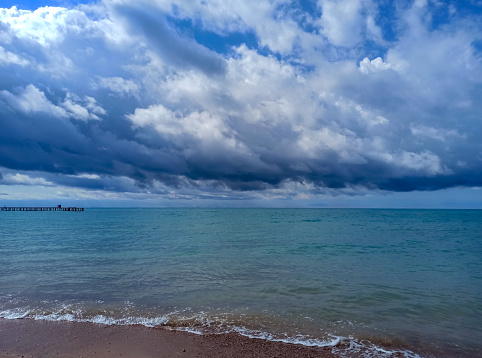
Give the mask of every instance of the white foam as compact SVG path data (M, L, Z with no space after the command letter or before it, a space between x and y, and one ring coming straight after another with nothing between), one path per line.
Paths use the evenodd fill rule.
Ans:
M130 325L142 325L148 327L154 327L163 326L167 324L169 320L170 319L166 316L160 316L151 318L141 317L129 317L118 320L117 319L115 324Z
M98 324L127 326L132 325L142 325L148 327L158 327L163 326L168 329L182 331L200 335L208 333L223 334L233 332L250 338L295 344L314 347L332 347L332 352L342 357L353 357L354 353L363 358L385 358L398 357L402 355L406 358L421 358L418 354L404 350L388 350L374 345L369 342L360 341L352 337L330 335L324 340L301 335L295 337L274 335L260 330L253 330L245 327L228 324L226 318L214 317L204 312L197 313L174 311L168 314L154 317L131 316L119 318L115 318L100 314L90 317L85 317L84 311L71 305L65 304L57 308L54 312L42 313L28 307L22 307L0 311L0 318L11 319L21 319L28 318L36 320L82 322L89 322ZM173 321L179 325L172 326Z
M97 315L93 317L86 319L85 319L80 320L84 322L89 322L93 323L109 325L125 325L123 324L117 320L103 315Z
M349 337L349 346L345 348L341 346L334 346L332 350L333 353L339 355L340 357L344 357L348 358L352 357L355 352L357 357L366 358L391 358L400 357L401 354L406 358L422 358L421 356L413 352L406 350L388 350L374 345L369 342L365 343L358 340L352 337Z
M72 321L70 322L76 321L75 315L71 313L66 313L62 314L56 313L52 313L47 315L43 314L37 314L32 317L33 319L37 320L58 321Z
M328 340L322 340L311 338L301 335L297 337L278 338L266 332L250 330L243 327L234 327L232 331L244 336L251 338L267 340L271 341L288 343L314 347L332 347L338 345L344 337L331 335L332 339Z
M11 319L19 319L28 318L36 320L54 321L87 322L110 325L143 325L147 327L153 327L166 325L169 320L168 316L161 316L149 318L147 317L136 317L130 316L117 319L103 315L96 315L92 317L84 317L85 313L80 309L75 309L68 305L63 305L53 312L43 313L39 313L29 307L16 308L0 311L0 318Z
M21 309L13 309L9 310L5 310L0 312L0 318L11 319L21 319L27 317L29 313L29 310Z
M170 329L178 331L188 332L194 334L200 335L204 335L204 331L203 333L202 330L197 329L190 327L179 327L177 328L170 328Z
M168 322L168 318L164 316L150 318L142 317L128 317L116 319L114 318L102 315L98 315L91 317L87 318L83 318L81 314L69 313L65 313L61 314L57 313L53 313L49 314L37 314L31 317L36 320L60 321L83 322L87 322L99 324L112 325L121 325L125 326L134 325L142 325L148 327L164 326Z

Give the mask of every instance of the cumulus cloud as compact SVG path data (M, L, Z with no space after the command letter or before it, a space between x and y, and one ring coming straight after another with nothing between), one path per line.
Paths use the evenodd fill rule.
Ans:
M137 97L139 90L139 86L135 81L118 77L110 77L108 78L97 78L93 83L93 87L97 89L98 88L103 88L107 89L120 96L133 96Z
M337 46L353 46L359 43L362 38L361 33L362 29L363 19L361 12L361 8L362 4L361 0L325 0L320 2L322 10L321 23L323 28L323 32L330 42Z
M360 70L362 73L367 74L371 72L375 72L387 70L392 68L392 66L390 63L384 62L382 58L380 57L375 58L375 59L370 61L366 56L359 64Z
M24 58L15 54L5 50L1 45L0 47L0 66L3 66L13 64L24 67L28 65L29 65L30 62Z
M17 96L5 90L0 92L0 97L13 109L25 113L34 113L39 112L56 117L67 117L67 113L64 109L57 106L50 102L45 95L45 93L41 91L33 85L31 84L22 89Z
M97 115L105 115L107 114L105 110L97 104L95 99L86 95L82 99L68 92L65 99L61 105L68 113L71 117L77 119L85 121L92 120L98 120L102 119Z
M408 191L482 185L481 157L482 69L480 50L480 19L474 14L452 12L445 22L430 20L430 9L423 1L402 7L371 0L321 0L310 11L290 1L185 1L166 0L131 2L120 0L105 0L72 8L44 7L32 12L15 8L0 10L0 102L0 164L3 174L2 185L59 186L99 192L142 194L176 198L225 198L250 199L311 197L320 193L351 195L372 190ZM387 6L392 6L390 23L382 19ZM218 46L222 41L231 41L232 47Z
M105 115L106 111L101 107L96 104L96 100L92 97L86 96L82 99L78 98L70 93L66 93L66 98L61 102L59 106L54 104L48 100L44 92L35 87L31 84L20 90L18 95L13 94L5 90L0 92L0 98L4 100L12 109L26 114L35 113L42 113L51 116L61 118L67 118L69 117L85 121L92 119L96 120L100 120L99 115ZM77 103L80 101L82 104Z
M25 185L53 186L54 184L48 181L41 177L33 177L23 174L18 173L14 174L7 174L1 178L1 183L5 185Z

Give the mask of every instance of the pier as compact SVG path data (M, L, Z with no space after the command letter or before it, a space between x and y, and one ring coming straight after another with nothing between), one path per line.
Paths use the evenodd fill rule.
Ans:
M59 205L55 207L9 207L3 206L5 207L0 207L0 211L84 211L84 208L72 207L63 207Z

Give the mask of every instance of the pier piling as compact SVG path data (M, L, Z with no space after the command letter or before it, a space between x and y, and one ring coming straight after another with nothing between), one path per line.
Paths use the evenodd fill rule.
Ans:
M8 207L6 206L0 207L0 211L73 211L77 212L80 211L84 211L84 208L74 207L63 207L59 205L55 207Z

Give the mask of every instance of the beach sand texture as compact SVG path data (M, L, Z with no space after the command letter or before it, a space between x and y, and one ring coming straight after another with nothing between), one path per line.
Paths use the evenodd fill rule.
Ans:
M310 357L333 358L338 357L331 353L329 348L311 347L280 342L275 342L245 337L235 333L215 335L201 335L185 332L139 326L121 326L76 322L61 322L39 321L27 319L10 320L0 319L0 358L25 357L43 358L52 357L66 358L71 357L94 357L99 358L122 357L142 358L193 357L251 357L270 358L295 357L306 358Z

